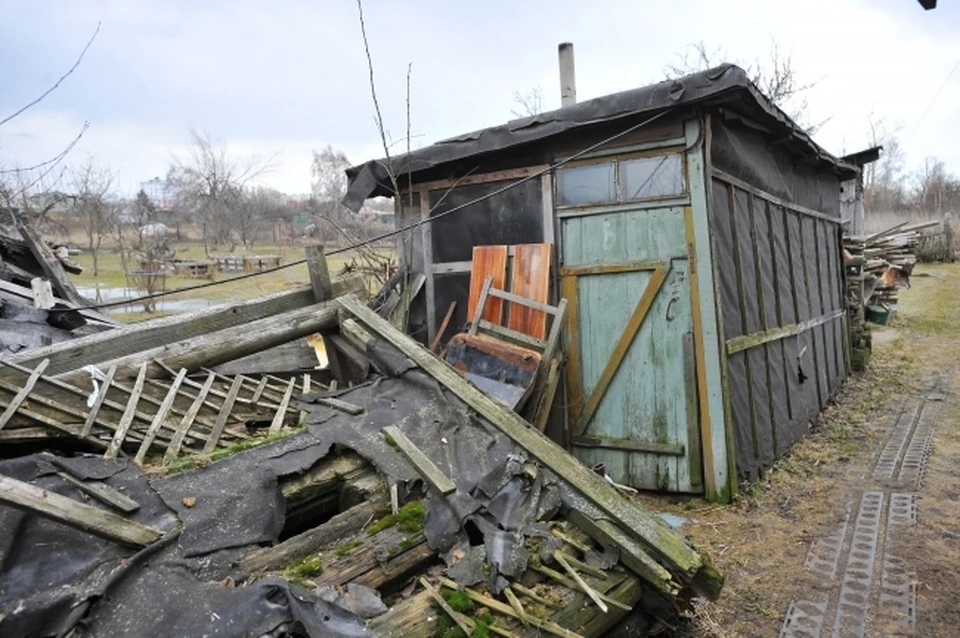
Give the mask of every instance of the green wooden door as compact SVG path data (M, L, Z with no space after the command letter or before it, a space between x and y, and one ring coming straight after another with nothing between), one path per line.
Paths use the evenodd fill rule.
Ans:
M666 207L606 212L564 212L561 223L562 239L561 288L568 301L567 349L571 439L576 456L587 465L603 463L607 473L615 481L638 488L685 492L702 492L699 428L697 421L697 393L685 207Z

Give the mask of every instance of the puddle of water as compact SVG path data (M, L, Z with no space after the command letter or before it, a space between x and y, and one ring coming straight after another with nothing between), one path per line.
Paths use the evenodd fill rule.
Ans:
M98 303L116 302L141 296L140 292L132 288L92 286L94 287L78 287L79 294ZM206 308L215 305L213 301L205 299L180 299L163 297L156 301L156 311L181 312ZM108 314L115 314L138 313L143 311L143 304L134 302L130 304L105 309Z

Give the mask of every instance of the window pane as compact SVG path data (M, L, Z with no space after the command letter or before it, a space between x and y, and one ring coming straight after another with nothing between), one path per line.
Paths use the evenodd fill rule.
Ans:
M560 169L557 174L558 178L558 197L560 206L581 205L616 201L614 181L614 167L613 163L600 164Z
M684 187L680 155L674 154L657 157L648 157L620 162L621 201L627 201L668 196L681 194Z

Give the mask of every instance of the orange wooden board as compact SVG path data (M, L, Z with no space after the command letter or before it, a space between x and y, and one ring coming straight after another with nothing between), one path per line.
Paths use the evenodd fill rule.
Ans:
M507 245L489 245L473 247L470 285L467 310L467 320L472 321L474 317L485 278L491 275L493 279L492 286L503 291L506 274L507 252ZM502 322L503 301L499 298L489 296L482 318L498 325Z
M514 255L510 293L545 304L548 300L552 244L522 244L514 246ZM546 312L511 303L509 313L507 327L539 339L544 339L546 335Z

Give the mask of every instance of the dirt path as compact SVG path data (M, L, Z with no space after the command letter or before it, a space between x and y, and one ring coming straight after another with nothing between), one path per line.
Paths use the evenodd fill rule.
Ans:
M901 311L893 328L878 332L869 372L852 377L812 432L757 485L747 487L736 505L718 508L694 501L678 502L671 511L688 519L683 529L709 551L728 578L721 602L693 609L694 622L677 633L686 637L732 637L833 638L911 635L960 637L960 411L954 388L960 366L960 266L937 266L919 269L912 288L901 295Z

